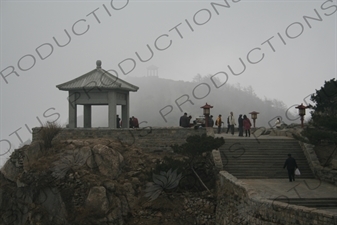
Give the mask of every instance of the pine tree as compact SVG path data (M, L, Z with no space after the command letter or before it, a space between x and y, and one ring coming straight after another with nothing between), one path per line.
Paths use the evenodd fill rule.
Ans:
M337 146L337 82L334 78L329 81L325 81L325 85L315 92L311 97L311 101L315 103L315 105L311 107L314 110L310 113L312 117L310 123L313 126L305 129L303 134L308 137L310 141L314 144L318 144L324 141L332 142Z

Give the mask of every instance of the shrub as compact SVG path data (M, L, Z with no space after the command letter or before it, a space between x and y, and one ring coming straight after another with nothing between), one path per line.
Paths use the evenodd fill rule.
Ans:
M158 174L162 171L167 171L170 169L175 168L173 169L178 169L178 172L183 172L188 166L186 160L173 159L173 158L165 156L163 159L163 161L155 166L155 167L152 172L151 170L151 176L153 172Z
M186 159L175 159L171 157L165 156L160 163L157 163L154 168L153 168L149 170L145 171L146 178L144 178L148 181L152 181L153 174L159 174L163 171L168 171L171 169L177 170L178 173L182 173L184 175L187 173L185 172L189 170L189 164Z
M177 169L173 171L172 172L172 168L167 171L168 172L162 171L158 174L153 173L153 182L150 182L146 184L147 188L145 189L146 195L145 193L145 197L148 197L150 201L152 201L156 199L163 191L173 189L177 187L182 177L182 176L181 172L180 174L177 173Z
M43 125L40 131L41 133L41 138L44 142L45 149L46 148L51 148L52 146L52 141L55 136L60 132L61 128L62 127L58 124L54 122L45 122L47 123Z
M219 138L215 138L210 136L208 136L205 134L200 135L196 135L187 137L186 142L188 143L185 143L179 146L177 145L173 145L171 146L174 151L174 152L191 157L198 156L205 152L212 151L213 149L217 149L225 143L224 139L223 137Z
M301 134L309 139L309 142L314 145L318 145L323 143L324 142L332 142L332 143L336 142L337 138L337 133L335 132L330 131L321 129L311 128L307 128L303 130Z

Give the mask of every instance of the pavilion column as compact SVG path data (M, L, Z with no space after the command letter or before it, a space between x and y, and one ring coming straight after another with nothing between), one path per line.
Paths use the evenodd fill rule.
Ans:
M116 113L117 97L116 92L112 91L109 91L108 94L108 118L109 128L117 128L116 119Z
M69 123L68 127L71 128L76 128L77 126L77 111L76 96L76 92L74 93L69 92L68 103L69 101Z
M92 123L91 119L92 121L92 116L91 105L89 104L85 104L83 107L83 113L84 115L83 120L84 128L91 128Z
M125 95L125 99L126 101L125 105L122 105L122 128L129 128L130 109L129 98L129 93L128 91Z

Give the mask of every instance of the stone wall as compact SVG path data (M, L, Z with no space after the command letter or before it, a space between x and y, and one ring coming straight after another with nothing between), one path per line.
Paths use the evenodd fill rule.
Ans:
M220 179L218 186L218 190L216 214L216 224L219 225L235 224L246 225L288 225L292 224L303 225L313 224L318 225L328 225L337 224L337 217L333 213L306 207L293 205L261 198L257 193L244 183L225 171L221 171L219 175Z
M333 184L337 186L337 170L333 170L332 168L324 167L322 167L320 163L314 150L314 146L312 145L301 142L299 142L306 157L310 167L314 174L316 178L319 178L320 180L328 182Z
M157 151L164 151L171 150L171 145L176 144L180 144L185 143L188 136L206 134L205 128L201 128L197 129L192 128L170 127L165 128L143 127L145 128L133 129L121 129L99 128L63 128L59 134L52 141L75 139L85 139L102 138L113 139L121 141L124 145L132 145L136 147L140 147L144 151L152 152ZM41 139L40 134L40 128L33 128L33 141Z

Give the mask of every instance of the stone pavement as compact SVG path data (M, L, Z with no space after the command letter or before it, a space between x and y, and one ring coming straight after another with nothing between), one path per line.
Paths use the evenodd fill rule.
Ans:
M282 199L286 199L290 198L292 199L296 198L300 199L313 198L326 198L330 199L333 198L337 198L337 186L321 181L317 179L305 179L297 178L295 182L291 182L287 179L242 179L240 180L249 186L259 195L264 198L273 200ZM329 211L337 214L337 208L332 209L326 209Z
M287 179L240 179L245 183L255 189L257 193L263 197L275 199L281 196L284 196L288 198L337 198L337 186L321 181L317 179L305 179L297 178L295 182L291 182Z

